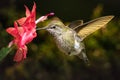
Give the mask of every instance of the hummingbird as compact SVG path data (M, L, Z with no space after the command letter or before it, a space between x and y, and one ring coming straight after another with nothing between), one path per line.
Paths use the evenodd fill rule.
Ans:
M38 28L37 30L41 30L43 29L47 30L50 34L52 34L58 47L60 50L61 51L67 55L71 56L75 55L79 57L81 59L86 63L89 64L89 61L87 55L86 56L85 46L83 42L84 39L91 34L101 28L105 26L114 16L112 15L107 15L109 16L105 16L98 18L97 18L85 23L83 23L83 20L77 20L72 22L68 25L66 25L58 18L59 19L54 19L49 22L48 25L42 28Z

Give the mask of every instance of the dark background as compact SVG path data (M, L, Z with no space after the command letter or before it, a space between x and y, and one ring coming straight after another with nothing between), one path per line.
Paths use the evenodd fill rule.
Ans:
M9 27L9 26L13 26L13 22L18 19L24 16L25 16L25 10L24 5L26 5L31 9L33 5L33 2L36 2L37 6L37 18L48 13L53 12L55 13L55 16L59 17L64 23L68 23L75 20L82 19L85 21L85 22L95 18L107 15L115 15L115 18L109 23L107 27L96 32L85 39L85 42L87 54L91 63L91 65L87 65L81 60L75 56L69 57L71 56L66 56L65 54L60 52L57 47L52 36L48 33L44 31L37 31L38 35L32 42L27 45L28 46L28 50L27 59L24 61L20 63L16 63L12 60L15 53L15 51L10 52L6 58L0 62L0 80L120 80L120 0L2 0L0 3L0 48L1 48L8 45L8 44L13 38L5 32L5 29ZM43 24L41 23L42 24L37 24L39 25Z

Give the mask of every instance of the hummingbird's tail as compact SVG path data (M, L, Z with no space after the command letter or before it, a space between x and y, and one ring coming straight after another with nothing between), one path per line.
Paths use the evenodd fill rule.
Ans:
M90 64L89 59L88 59L86 54L85 51L86 50L82 50L80 54L76 55L81 59L85 62L85 63L89 65Z

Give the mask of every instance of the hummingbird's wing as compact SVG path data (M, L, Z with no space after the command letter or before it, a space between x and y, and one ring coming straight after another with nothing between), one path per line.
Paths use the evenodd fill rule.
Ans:
M68 26L68 27L73 29L78 26L83 25L83 20L78 20L71 22Z
M82 39L86 38L86 37L94 32L99 29L105 26L114 16L110 15L111 16L106 16L95 19L85 23L82 25L80 25L74 28L74 29Z

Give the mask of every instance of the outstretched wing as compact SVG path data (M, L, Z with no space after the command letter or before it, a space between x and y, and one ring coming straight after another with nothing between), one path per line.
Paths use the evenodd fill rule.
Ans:
M78 20L71 22L68 26L68 27L73 29L78 26L83 25L83 20Z
M74 29L82 39L86 38L86 37L94 32L102 27L103 27L115 16L109 15L111 16L106 16L95 19L83 24L84 25L80 25L74 28ZM82 28L82 29L81 30L81 28Z

